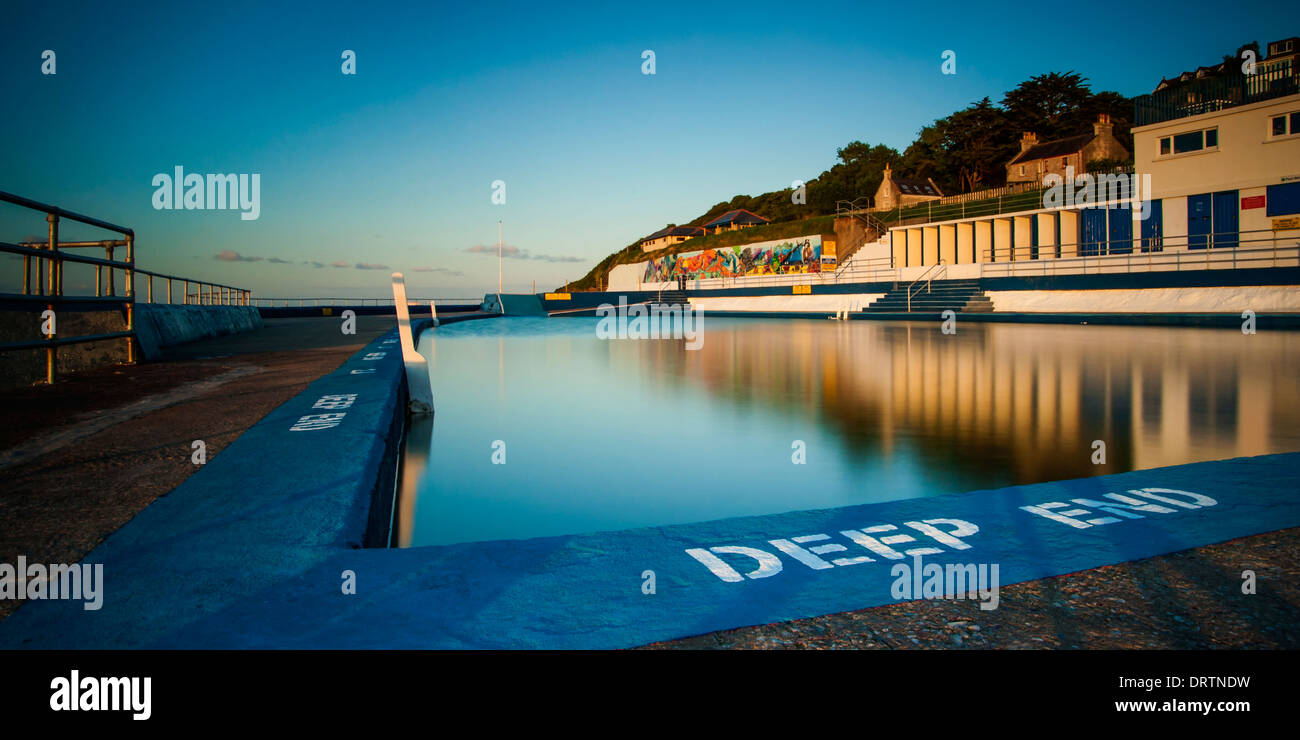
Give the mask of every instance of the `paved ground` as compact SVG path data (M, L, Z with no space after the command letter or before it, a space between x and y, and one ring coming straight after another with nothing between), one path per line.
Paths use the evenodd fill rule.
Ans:
M355 335L342 335L338 318L269 319L263 330L179 346L158 363L104 368L68 377L53 385L3 392L6 424L0 427L0 562L13 563L20 553L31 562L75 562L155 499L171 491L198 468L191 461L193 440L204 440L208 460L265 415L395 324L394 317L360 316ZM14 601L0 601L0 619L12 612Z
M6 423L0 430L0 562L13 562L18 554L44 562L75 562L161 494L166 494L193 472L191 441L203 439L210 459L247 428L394 324L393 317L357 317L357 335L341 335L337 318L270 319L262 331L179 346L158 364L103 369L70 377L53 385L3 393ZM1300 648L1300 572L1300 529L1290 529L1153 558L1002 588L999 609L981 612L972 601L921 601L721 632L647 646L659 648ZM1256 595L1241 592L1242 570L1254 570L1258 579ZM0 602L0 620L12 611L14 602Z

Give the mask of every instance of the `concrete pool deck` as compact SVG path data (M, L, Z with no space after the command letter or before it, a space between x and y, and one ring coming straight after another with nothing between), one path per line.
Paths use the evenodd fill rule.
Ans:
M889 545L910 541L928 542L935 562L998 563L1002 586L1129 561L1300 525L1300 504L1293 495L1300 454L1222 461L941 497L586 535L395 550L361 548L374 524L373 493L383 488L403 379L395 337L387 332L266 416L172 493L147 508L84 559L105 569L104 609L86 612L79 601L35 601L0 624L0 648L274 647L331 648L625 647L727 629L892 604ZM1135 490L1155 498L1116 500L1105 495ZM642 592L646 571L654 571L655 594ZM341 584L354 577L357 594L343 594ZM1058 514L1057 519L1023 509L1026 505Z

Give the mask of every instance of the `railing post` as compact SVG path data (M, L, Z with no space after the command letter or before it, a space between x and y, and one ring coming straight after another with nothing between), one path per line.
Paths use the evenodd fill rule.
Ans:
M54 295L56 284L55 275L56 271L58 236L58 215L52 214L47 214L48 232L48 248L51 252L48 281L49 285L48 294ZM47 338L50 343L46 348L46 382L51 385L55 382L57 371L57 348L53 343L55 335L51 334ZM46 308L52 312L56 309L54 303L49 303Z
M166 282L166 286L167 302L169 305L173 303L172 288L172 280L169 276Z
M135 363L135 345L136 339L134 325L135 288L134 283L134 235L129 233L126 237L126 262L128 267L124 273L124 285L127 301L125 305L127 338L127 364Z
M56 268L59 236L58 238L59 217L54 214L47 214L48 230L48 248L50 252L48 272L46 279L47 287L46 291L48 295L56 295L57 277L57 272Z

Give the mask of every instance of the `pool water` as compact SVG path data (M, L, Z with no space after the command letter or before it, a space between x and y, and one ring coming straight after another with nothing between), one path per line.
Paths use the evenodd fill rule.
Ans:
M1223 458L1300 450L1300 333L1185 328L963 323L954 335L942 335L939 322L903 322L706 318L698 351L687 350L687 339L600 339L595 318L501 318L457 323L423 333L419 349L430 360L436 415L408 426L394 544L412 546L583 533L919 497ZM1097 465L1097 440L1104 443L1105 463Z

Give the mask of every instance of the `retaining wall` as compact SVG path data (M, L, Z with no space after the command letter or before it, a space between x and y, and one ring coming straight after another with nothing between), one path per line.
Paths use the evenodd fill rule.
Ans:
M257 308L249 306L202 306L180 305L138 304L135 308L135 320L137 337L144 360L153 360L159 357L163 348L197 340L254 330L263 327L263 320Z
M136 303L134 311L141 360L153 360L159 357L163 348L196 340L253 330L264 326L257 308L240 306L191 306ZM61 346L57 353L57 368L59 375L125 362L128 358L126 339L115 339ZM56 316L56 336L69 337L121 332L126 330L125 312L119 308L107 310L82 310L74 305L58 309ZM45 348L0 353L0 387L18 387L42 381L45 377ZM40 334L40 309L0 310L0 341L31 341L45 338Z

